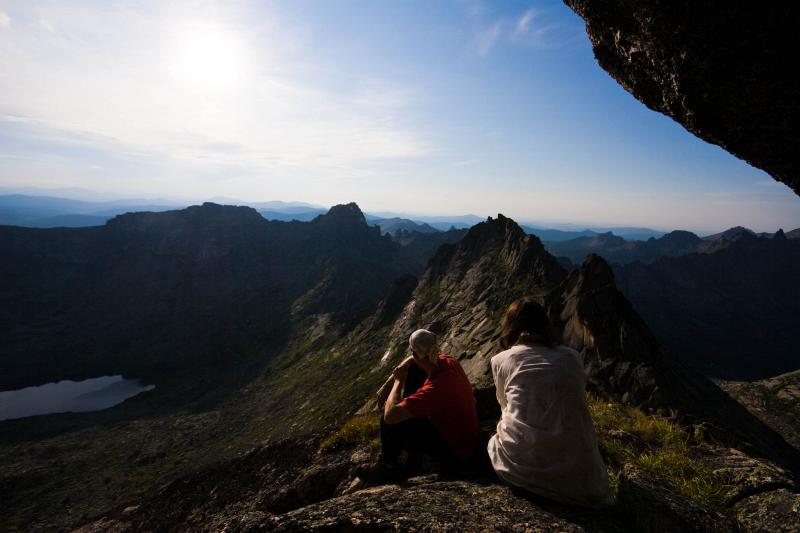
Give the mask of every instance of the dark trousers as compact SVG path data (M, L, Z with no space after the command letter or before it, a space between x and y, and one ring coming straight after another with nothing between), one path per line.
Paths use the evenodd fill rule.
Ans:
M404 450L410 454L423 454L428 455L444 465L450 464L455 459L455 452L427 417L420 417L407 420L397 424L389 425L381 417L380 426L380 435L382 451L382 461L388 464L396 464L400 455ZM417 366L412 364L409 369L403 393L403 397L409 396L418 390L423 384L427 376L425 372Z

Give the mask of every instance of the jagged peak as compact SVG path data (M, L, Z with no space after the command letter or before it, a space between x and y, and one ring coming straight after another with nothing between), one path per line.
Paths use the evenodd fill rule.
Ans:
M471 227L461 242L465 245L478 245L497 241L522 243L528 241L537 242L542 251L545 251L538 237L528 235L513 219L506 217L502 214L498 214L497 218L487 217L486 221L477 224Z
M354 201L346 204L340 204L332 206L327 213L317 216L312 222L316 224L332 224L352 226L361 226L368 227L365 216L359 207Z
M614 274L609 264L600 256L596 254L589 254L579 268L575 270L571 273L567 282L573 289L574 292L586 292L610 286L615 287L616 285Z
M459 278L477 266L481 270L481 276L500 277L504 279L536 279L540 285L557 284L566 277L566 272L554 257L547 252L538 237L528 234L513 220L499 213L496 218L488 217L487 220L471 227L463 238L455 244L443 244L430 260L423 279L427 282L437 282L444 277Z

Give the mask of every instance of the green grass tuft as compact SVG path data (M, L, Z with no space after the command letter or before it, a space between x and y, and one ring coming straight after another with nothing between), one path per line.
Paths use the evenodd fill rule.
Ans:
M319 449L321 453L327 453L341 449L348 446L352 446L360 444L367 443L371 453L376 450L380 450L380 442L375 438L378 432L379 426L379 418L377 414L371 414L367 415L357 415L349 419L336 431L322 440Z
M690 441L703 437L703 428L699 426L693 427L692 436L680 426L665 418L647 415L638 409L607 401L588 394L587 402L597 430L600 449L609 468L609 477L613 488L617 491L620 472L626 463L631 463L660 477L669 486L701 504L714 508L722 508L727 487L721 479L695 459Z

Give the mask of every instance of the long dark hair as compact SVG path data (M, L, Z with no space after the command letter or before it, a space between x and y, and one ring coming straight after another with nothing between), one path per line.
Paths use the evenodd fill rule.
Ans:
M503 321L500 339L502 347L506 349L521 341L540 343L551 347L561 343L561 339L551 324L546 312L542 306L533 300L527 298L523 298L512 303L506 311Z

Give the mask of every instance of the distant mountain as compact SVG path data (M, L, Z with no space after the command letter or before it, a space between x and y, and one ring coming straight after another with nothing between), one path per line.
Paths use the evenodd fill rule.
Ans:
M176 208L176 204L154 204L147 200L136 200L97 202L89 202L64 198L37 196L15 195L0 196L0 225L15 225L29 227L80 227L92 225L101 225L114 216L128 212L147 211L164 211Z
M725 379L751 380L764 378L797 369L800 361L800 349L797 344L795 332L800 330L800 271L796 267L800 262L800 240L758 237L746 231L740 231L730 240L724 239L710 243L706 253L695 253L674 257L663 257L650 263L637 262L614 267L617 284L663 343L705 374Z
M550 241L545 243L549 252L555 255L567 257L574 263L579 263L588 255L593 253L602 256L609 262L626 264L636 261L649 262L664 256L673 256L704 251L710 244L692 233L684 231L673 231L657 239L652 237L646 241L628 241L610 232L564 241Z
M559 257L564 257L573 263L579 263L588 255L593 253L601 256L611 263L627 264L638 261L648 263L662 257L670 257L696 253L710 253L727 246L731 240L742 234L757 236L751 230L741 227L735 227L722 232L702 238L690 232L677 230L668 233L659 238L650 238L645 241L629 241L610 232L563 241L556 240L544 242L548 251ZM800 231L794 230L787 233L780 230L774 234L766 233L757 234L763 238L793 238L800 237Z
M426 223L419 223L409 219L400 218L379 219L370 220L371 225L375 225L379 226L383 234L393 234L399 231L415 231L421 233L435 233L439 231Z
M591 227L590 229L598 233L611 232L628 240L647 240L651 238L659 238L665 234L665 232L651 229L650 228L628 227L611 227L603 228Z
M710 241L716 241L724 239L729 240L743 233L746 233L751 235L755 235L755 232L747 228L740 226L736 226L719 233L706 236L704 239Z
M528 234L537 236L541 240L544 242L555 242L566 241L582 237L590 237L598 234L596 232L591 230L573 231L568 231L553 229L545 229L522 225L523 230Z
M664 232L648 228L632 227L607 227L585 226L581 228L576 224L569 224L559 229L550 228L546 225L533 224L521 225L527 233L536 235L544 241L550 241L555 242L569 240L581 237L590 237L598 234L610 232L627 240L646 240L652 238L659 238L664 235Z
M373 220L393 218L400 218L412 220L416 223L425 223L437 230L442 231L446 231L452 228L457 229L465 229L483 221L483 218L473 215L450 216L446 215L442 216L430 216L422 215L422 216L393 213L378 212L372 214Z

